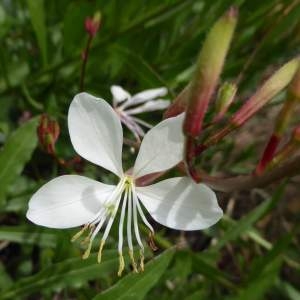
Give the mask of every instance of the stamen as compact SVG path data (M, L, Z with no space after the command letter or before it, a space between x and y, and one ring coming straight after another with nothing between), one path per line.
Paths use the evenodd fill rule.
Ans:
M139 200L137 196L136 197L136 201L137 199L136 203L138 210L139 213L144 223L149 229L153 234L154 236L154 230L150 223L148 222L146 218L139 202ZM133 193L136 195L135 187L133 185Z
M148 242L150 247L153 251L157 251L158 249L158 248L155 243L154 240L154 233L150 231L149 234L149 238Z
M113 223L116 213L120 203L122 197L121 196L122 191L121 189L118 195L117 203L116 204L113 212L109 219L109 220L104 233L101 241L97 259L98 263L102 262L101 261L102 256L102 252L104 245L109 233Z
M89 257L92 246L92 241L90 241L89 244L82 257L82 259L87 259Z
M127 234L128 246L130 251L133 251L132 238L132 230L131 226L132 222L132 195L133 194L129 193L128 200L128 207L127 224Z
M139 273L137 267L137 265L135 261L133 250L129 250L129 255L133 269L133 270L135 273Z
M91 240L95 240L94 239L97 234L101 229L106 219L106 218L105 214L103 217L102 215L102 219L100 219L99 223L98 223L96 228L93 233L91 237Z
M82 245L84 245L90 242L92 242L91 237L95 227L95 225L89 225L90 231L87 237L82 241L81 242Z
M102 256L102 252L105 242L106 241L102 239L100 243L98 254L97 258L97 262L100 263L101 263Z
M137 208L136 210L137 204L137 198L136 194L132 191L131 190L133 199L132 203L133 207L133 213L134 227L136 239L141 249L144 249L144 247L141 240L138 227L137 212Z
M88 228L89 224L85 224L84 227L71 238L71 242L73 242L77 240L86 230Z
M121 276L123 271L125 267L124 256L123 258L122 252L119 252L119 266L118 273L117 273L119 277Z
M140 247L140 270L143 271L144 271L144 247L142 243L140 235L138 226L137 211L137 200L138 202L137 195L133 192L135 191L132 191L133 203L132 201L133 207L133 214L134 224L135 236L138 243Z
M140 268L141 272L144 272L144 249L140 249L139 254L140 252Z
M123 241L123 228L125 215L127 202L128 196L128 190L126 189L123 201L121 213L119 224L119 234L118 249L119 253L122 253Z

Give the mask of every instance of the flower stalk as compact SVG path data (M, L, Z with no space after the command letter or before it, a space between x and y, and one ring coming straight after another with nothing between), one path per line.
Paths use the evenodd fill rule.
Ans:
M80 91L84 91L84 84L86 71L86 67L89 55L90 47L91 49L92 42L98 31L101 23L101 14L98 10L98 12L96 12L93 18L89 17L88 16L85 20L84 26L86 31L88 35L88 37L86 45L82 53L81 57L82 61L80 79Z

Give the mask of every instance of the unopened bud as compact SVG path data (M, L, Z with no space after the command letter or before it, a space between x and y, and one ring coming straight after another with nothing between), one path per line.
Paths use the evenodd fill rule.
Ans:
M236 94L237 90L237 86L233 83L225 82L220 88L218 92L218 94L216 102L216 110L217 114L215 118L216 121L221 119L225 114L232 103Z
M58 138L60 133L60 129L59 125L55 120L51 120L50 117L45 114L43 114L40 119L40 122L38 126L37 131L39 142L43 149L43 150L52 155L55 154L55 144Z
M300 66L299 66L295 75L291 83L289 88L289 92L291 96L292 97L296 98L297 101L300 101Z
M188 84L179 94L170 105L165 112L163 117L164 119L177 116L178 115L185 111L188 101L189 90L190 88L190 84Z
M294 76L296 72L299 65L299 59L295 58L284 65L271 76L256 92L240 109L231 119L231 123L237 127L241 125L245 122L251 117L259 110L269 101L277 94L281 91L290 83Z
M85 20L85 29L88 34L92 37L94 37L98 31L100 26L101 20L101 14L99 11L95 13L94 17L87 17Z
M202 129L202 123L208 107L209 102L213 94L218 81L233 34L237 20L237 9L231 8L228 12L217 21L211 29L206 38L198 59L195 72L191 83L186 116L184 123L184 133L195 138L199 135Z

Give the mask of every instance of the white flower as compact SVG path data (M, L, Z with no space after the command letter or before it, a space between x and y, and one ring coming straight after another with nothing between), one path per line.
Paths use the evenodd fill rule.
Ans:
M68 175L57 177L43 186L32 196L27 213L27 218L36 224L52 228L69 228L84 225L83 229L74 236L73 240L77 239L85 230L90 230L87 238L88 246L82 258L88 258L95 236L106 223L99 250L98 259L100 263L102 250L118 211L120 211L118 249L120 257L120 266L118 274L122 273L124 266L124 260L122 255L124 223L126 218L127 241L131 261L135 271L137 271L137 265L134 259L133 250L133 230L136 241L140 249L140 269L143 270L143 258L144 248L140 235L138 225L138 217L143 222L153 237L154 231L143 212L144 207L157 222L173 229L186 230L197 230L206 228L216 223L222 217L222 211L218 205L215 193L209 188L203 184L197 184L186 177L171 178L152 185L140 187L135 185L135 180L145 175L169 169L182 161L183 143L182 125L184 114L163 121L148 132L143 140L131 174L124 173L122 166L122 150L123 134L120 120L112 108L106 101L94 97L86 93L82 93L75 96L69 108L68 121L69 131L72 143L77 153L89 161L114 173L119 177L119 183L115 185L108 185L79 175Z
M153 89L146 90L132 96L125 90L122 87L113 85L115 86L111 86L111 92L113 96L113 105L114 109L118 114L122 123L133 133L138 142L141 136L142 137L146 134L140 125L141 125L147 128L152 128L152 125L134 116L141 113L148 112L166 109L170 105L170 101L161 99L158 98L165 96L168 92L166 88L164 87Z

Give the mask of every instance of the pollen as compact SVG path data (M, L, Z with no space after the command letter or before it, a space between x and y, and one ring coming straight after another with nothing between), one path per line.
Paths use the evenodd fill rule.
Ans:
M80 236L81 238L81 235L85 232L88 227L88 224L85 224L87 225L83 225L85 226L71 238L71 242L72 242L76 241Z

